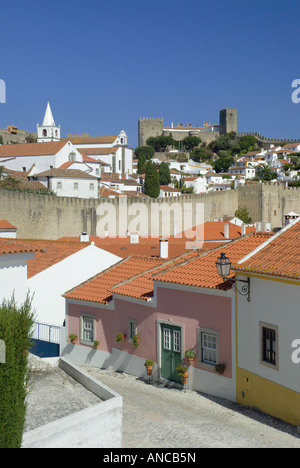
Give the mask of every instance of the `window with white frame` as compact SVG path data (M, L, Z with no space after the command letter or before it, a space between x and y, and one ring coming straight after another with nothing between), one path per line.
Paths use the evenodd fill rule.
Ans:
M95 319L93 316L86 314L82 314L81 317L81 342L87 344L91 344L94 342L95 338Z
M209 369L210 369L219 363L219 332L213 329L205 328L198 327L198 360L200 365Z
M62 189L62 183L63 182L59 181L57 183L57 187L58 191L60 189Z
M202 341L201 345L202 349L202 361L209 364L215 364L217 363L216 356L217 349L216 336L208 333L202 333L201 337Z
M137 323L135 319L129 319L128 322L128 339L132 341L133 336L137 334Z

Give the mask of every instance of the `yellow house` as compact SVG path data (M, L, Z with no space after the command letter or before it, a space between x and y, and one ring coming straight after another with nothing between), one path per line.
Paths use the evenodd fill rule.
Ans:
M251 407L255 407L268 414L296 426L300 426L300 310L299 306L300 288L300 218L297 219L273 236L248 256L232 267L236 274L236 312L237 392L236 397L238 403Z

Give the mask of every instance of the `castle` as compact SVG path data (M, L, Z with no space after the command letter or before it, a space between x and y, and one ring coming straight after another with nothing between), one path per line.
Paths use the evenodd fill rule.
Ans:
M219 124L212 125L210 122L203 122L202 126L194 126L190 123L185 125L178 123L175 127L172 122L171 126L164 126L163 118L140 118L138 121L138 146L144 146L149 137L156 137L162 135L172 135L175 140L179 141L185 138L185 137L194 135L200 137L202 142L209 144L210 142L214 141L221 135L233 132L239 137L246 135L252 135L256 137L260 146L265 149L269 149L271 145L281 144L284 140L287 143L294 143L299 141L299 139L273 138L264 137L259 132L237 132L237 108L226 108L219 111Z
M219 124L213 125L209 122L203 122L203 126L192 126L191 122L184 126L182 123L178 123L175 127L172 123L171 126L164 126L163 118L140 118L138 122L138 145L142 146L146 145L146 142L149 137L156 137L162 135L172 135L175 140L179 141L188 136L199 136L202 142L209 143L217 139L222 134L233 132L237 133L237 108L228 108L220 110L219 120Z

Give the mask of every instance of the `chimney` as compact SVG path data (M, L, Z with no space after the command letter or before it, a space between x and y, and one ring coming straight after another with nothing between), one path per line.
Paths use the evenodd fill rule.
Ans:
M226 223L224 225L224 237L227 239L229 239L229 225L230 224Z
M139 243L139 234L137 233L130 233L130 242L131 244L135 244Z
M159 257L162 258L168 258L169 254L168 253L168 239L159 239Z
M246 225L243 223L241 227L241 234L243 237L246 233Z
M85 232L83 231L80 236L80 242L89 242L89 235Z

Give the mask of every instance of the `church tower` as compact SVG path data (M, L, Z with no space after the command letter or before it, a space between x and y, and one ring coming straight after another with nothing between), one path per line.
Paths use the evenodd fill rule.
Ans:
M61 136L61 132L60 125L56 127L54 120L50 105L48 101L44 117L43 123L41 126L37 123L37 142L45 142L60 141Z

